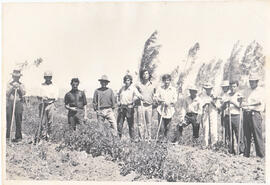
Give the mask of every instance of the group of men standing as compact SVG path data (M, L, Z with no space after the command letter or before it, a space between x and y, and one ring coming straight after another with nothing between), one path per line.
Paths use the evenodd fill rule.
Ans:
M131 141L135 141L135 124L134 117L141 118L138 122L138 135L140 139L147 140L156 139L161 142L176 142L182 135L183 129L190 124L192 125L194 141L198 139L201 128L204 128L204 140L206 146L213 146L221 137L224 142L233 144L234 134L239 146L239 151L249 158L250 152L251 138L254 137L256 152L257 156L264 157L264 142L262 138L262 119L261 112L264 112L263 92L258 86L259 78L253 75L249 77L250 88L246 90L247 94L243 97L238 91L239 82L237 80L233 81L223 81L222 85L222 93L218 96L214 95L212 86L209 82L203 85L204 92L198 96L198 88L193 85L188 87L189 95L178 99L177 89L171 85L171 75L167 74L162 76L162 85L156 88L151 80L151 75L149 69L140 70L140 82L134 85L132 76L128 74L124 76L123 81L124 85L116 96L111 89L107 87L110 81L105 74L99 79L101 87L95 90L93 100L93 107L97 114L99 124L103 124L106 119L109 123L113 135L122 138L123 125L126 119L129 130L129 134ZM45 82L41 85L41 89L39 98L41 101L39 106L41 121L36 133L34 143L38 143L40 139L50 140L51 130L55 108L54 103L58 97L58 89L52 82L52 72L44 72L44 78ZM25 93L24 86L19 80L22 73L18 70L14 70L12 74L13 81L8 84L7 93L7 123L6 138L10 139L10 130L12 122L16 121L16 132L14 142L22 140L21 127L23 108L23 101ZM86 107L87 103L85 92L78 89L80 82L78 78L72 78L70 83L71 89L64 97L65 108L68 110L68 123L71 130L76 130L76 126L87 119ZM180 102L179 121L171 121L175 114L177 102ZM157 109L158 119L158 124L153 125L153 110ZM235 154L234 146L230 146L230 152ZM157 133L153 136L153 128L157 127ZM118 112L116 119L114 110L118 107Z

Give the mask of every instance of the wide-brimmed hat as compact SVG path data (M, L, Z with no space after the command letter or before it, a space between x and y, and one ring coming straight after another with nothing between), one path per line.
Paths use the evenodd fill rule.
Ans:
M17 76L18 77L22 76L21 71L21 70L16 69L12 71L14 72L11 73L12 76Z
M99 81L103 81L110 82L108 79L107 75L101 75L103 76L99 79L97 80Z
M221 83L221 87L226 87L230 86L229 81L227 80L223 80Z
M190 85L188 88L188 90L191 90L198 91L198 88L194 85Z
M52 77L52 72L50 71L45 71L44 73L44 77Z
M204 84L203 87L205 89L212 89L213 87L211 83L208 82Z
M256 74L250 74L249 79L249 81L257 81L261 78Z

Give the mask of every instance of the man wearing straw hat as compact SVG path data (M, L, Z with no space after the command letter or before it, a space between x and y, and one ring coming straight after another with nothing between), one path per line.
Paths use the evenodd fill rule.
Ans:
M16 130L15 135L15 139L12 139L13 142L18 142L22 140L21 126L22 124L23 104L24 99L25 91L24 85L19 81L21 76L22 76L21 72L19 69L15 69L11 75L12 75L12 81L8 84L6 94L6 122L7 120L6 137L8 139L10 139L10 134L12 127L13 122L15 122Z
M262 117L261 113L265 111L265 107L264 98L265 95L263 89L258 87L259 80L259 76L256 74L251 74L249 78L249 81L250 87L247 92L246 100L247 101L242 104L243 105L244 113L244 127L245 147L244 156L249 157L250 155L251 138L254 137L256 153L257 156L263 158L265 154L264 141L262 135Z
M202 124L204 128L205 132L205 136L204 134L205 140L205 145L206 147L211 146L216 143L218 138L217 123L217 117L218 115L216 103L217 99L216 98L213 94L212 88L213 90L213 88L211 84L207 82L208 83L205 83L203 87L205 91L201 98L202 105L201 103L202 109Z
M222 89L221 93L220 93L218 98L217 105L220 116L220 120L221 124L217 125L223 128L221 129L219 129L219 136L222 136L219 138L222 138L224 142L225 145L226 141L226 137L230 137L228 135L228 131L225 126L224 121L224 117L227 110L225 110L224 102L228 99L229 88L230 88L229 80L223 80L221 83L221 89Z
M198 90L196 86L194 85L192 85L188 87L190 95L182 100L182 104L180 116L180 122L179 126L180 136L182 136L183 127L188 126L186 125L192 124L193 132L193 138L195 139L199 137L199 131L200 127L202 110L201 109L200 100L198 96L197 95Z
M45 71L43 76L45 81L45 82L41 84L39 98L41 98L41 102L39 106L39 114L41 118L41 124L35 135L35 139L34 143L38 142L41 138L46 140L47 142L49 139L52 131L51 128L53 123L53 119L55 112L55 107L54 103L58 98L58 89L56 85L52 82L52 76L53 76L51 71Z
M173 116L175 112L175 104L177 101L177 90L171 84L171 75L167 74L166 74L162 76L162 80L163 84L162 86L158 88L156 93L155 98L159 105L157 108L158 116L158 124L159 122L158 129L157 137L156 139L164 140L165 142L170 141L172 141L172 138L171 138L175 128L172 128L175 126L170 124Z
M101 87L95 90L93 100L94 109L97 113L98 120L101 125L106 119L110 124L110 128L111 127L113 131L113 135L117 136L117 126L114 110L116 106L116 99L113 90L107 87L107 86L110 82L107 76L106 75L102 75L102 77L98 80L100 83Z
M72 130L76 130L76 128L78 124L82 124L86 119L86 108L87 102L86 97L84 91L79 90L78 87L80 82L78 78L72 78L70 84L72 89L67 93L66 94L64 98L65 107L68 111L68 123L71 131Z

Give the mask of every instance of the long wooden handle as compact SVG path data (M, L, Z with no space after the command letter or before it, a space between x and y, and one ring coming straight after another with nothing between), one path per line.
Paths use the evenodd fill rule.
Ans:
M13 107L12 112L12 116L10 130L10 143L12 139L12 133L11 135L12 131L11 133L13 127L14 117L16 106L16 100L17 96L16 98L17 94L17 88L15 88L14 96Z
M233 150L233 141L232 128L231 117L230 106L230 102L228 103L228 107L229 121L229 125L230 139L230 146L229 147L231 153Z

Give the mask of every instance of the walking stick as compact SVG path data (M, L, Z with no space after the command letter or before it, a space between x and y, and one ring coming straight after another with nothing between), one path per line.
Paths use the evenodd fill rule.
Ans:
M39 142L41 137L41 130L43 122L44 116L44 105L45 107L44 102L42 99L41 117L41 118L40 122L38 126L37 135L36 142Z
M223 141L223 144L226 145L226 129L224 119L224 112L222 109L221 117L222 131L222 135L223 139L222 137Z
M243 110L241 104L243 102L240 102L240 113L239 128L238 136L237 151L237 155L241 154L240 153L240 145L241 141L240 143L241 137L241 132L243 124Z
M209 133L208 141L209 139L210 147L212 143L211 138L211 127L210 114L210 105L209 103L207 107L208 113L208 118L209 130L208 135Z
M155 145L156 145L158 138L159 132L161 125L163 117L162 113L163 113L164 106L162 103L161 108L161 113L160 122L159 123L157 132L155 141Z
M11 140L12 137L12 132L11 132L13 127L14 117L16 105L16 100L17 92L17 88L15 88L14 97L13 105L12 114L11 124L10 131L10 140L9 140L11 143L12 139Z
M228 102L228 107L229 121L229 129L230 137L229 150L232 154L233 151L233 141L232 128L231 117L230 106L230 102Z

